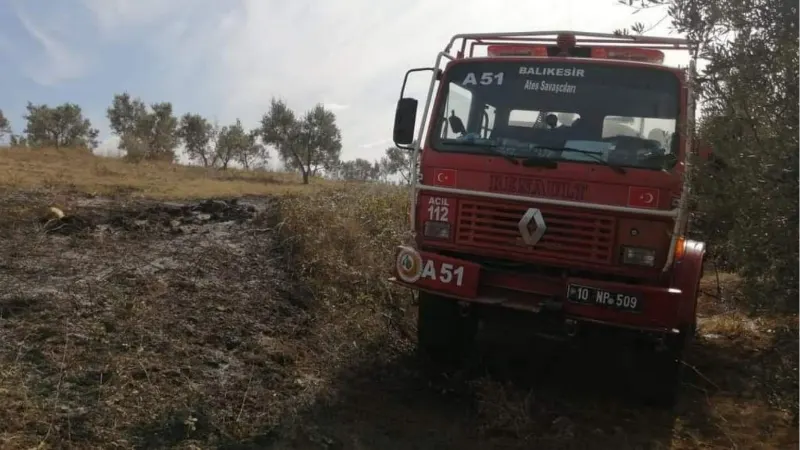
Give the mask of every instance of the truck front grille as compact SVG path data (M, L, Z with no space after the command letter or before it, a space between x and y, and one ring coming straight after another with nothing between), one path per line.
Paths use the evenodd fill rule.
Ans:
M565 260L608 264L612 263L614 234L616 223L615 218L600 214L570 210L558 207L543 206L539 207L546 225L546 231L541 239L535 246L531 247L524 243L518 227L519 222L527 210L528 206L506 205L481 201L461 200L459 207L459 213L454 242L463 247L475 247L514 253L519 255L544 257Z

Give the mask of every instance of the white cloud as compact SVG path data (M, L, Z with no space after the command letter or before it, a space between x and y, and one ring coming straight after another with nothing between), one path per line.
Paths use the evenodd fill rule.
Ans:
M516 31L543 29L567 29L609 32L637 21L656 23L665 11L654 9L632 16L632 10L616 4L616 0L563 0L557 3L526 0L465 0L455 3L445 0L418 0L382 3L371 0L341 0L334 2L319 0L240 0L224 2L212 0L80 0L90 13L102 35L109 42L146 43L154 52L162 82L178 112L184 110L180 98L205 101L205 114L224 123L240 117L245 125L254 127L274 96L284 99L299 114L321 102L336 112L344 140L343 158L377 159L390 142L395 104L406 69L431 65L452 34L471 32ZM56 50L47 51L54 66L61 65L61 74L79 73L76 54L58 59ZM420 75L410 87L423 105L428 81ZM668 21L664 21L651 34L668 35ZM53 49L52 39L45 36L43 40Z
M169 1L157 0L79 0L92 14L99 29L106 37L116 39L121 38L142 28L158 24L164 20L168 20L180 15L185 11L191 11L194 3L195 8L204 6L197 1L187 0L173 0Z
M575 29L610 32L638 20L657 21L659 12L653 11L632 17L630 9L617 6L610 0L565 0L553 6L530 0L506 0L502 1L468 0L456 3L432 0L376 4L368 0L329 2L307 0L281 3L261 0L241 0L242 7L226 18L219 34L222 40L208 50L216 53L220 63L212 67L211 83L219 88L221 117L260 115L273 95L282 97L295 109L305 110L321 98L332 97L349 104L359 106L336 112L346 141L342 157L379 158L391 134L395 103L406 69L430 65L452 35L457 33L544 29Z
M335 103L323 102L324 107L329 110L332 111L339 111L347 109L351 106L350 105L344 104Z
M10 46L4 46L9 52L12 59L19 64L30 78L37 83L46 86L50 86L66 80L78 78L86 74L89 68L89 59L84 55L72 49L58 36L54 36L51 31L36 24L23 9L19 8L17 4L13 2L12 6L21 24L42 50L38 57L32 57L25 52Z
M359 148L366 149L372 149L380 147L387 147L391 145L393 141L390 139L382 139L382 140L370 142L363 144L359 145Z

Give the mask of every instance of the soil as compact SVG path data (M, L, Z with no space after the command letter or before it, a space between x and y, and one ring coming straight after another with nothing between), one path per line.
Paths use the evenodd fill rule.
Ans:
M44 439L59 444L72 442L76 448L100 445L147 448L169 445L191 438L209 442L225 440L217 424L235 423L252 414L261 415L256 423L278 426L283 405L296 403L295 395L303 389L303 372L294 362L309 317L303 293L294 290L275 244L268 199L211 200L197 203L114 202L101 198L76 198L71 213L60 219L33 219L5 228L0 253L7 256L0 268L0 359L3 369L0 378L0 404L13 406L0 411L0 437L14 432L14 438L28 444ZM269 405L248 405L242 394L249 391L250 398L268 399ZM17 202L35 204L40 199L16 197Z
M518 340L518 346L497 345L488 330L478 355L464 370L433 379L424 376L413 355L413 341L390 334L376 342L323 343L313 330L320 319L312 295L294 273L277 231L280 222L273 199L259 197L179 203L163 203L80 197L61 220L29 215L2 224L0 242L0 351L0 448L158 448L299 449L700 448L793 448L797 446L796 419L781 402L781 390L796 384L796 365L793 379L775 381L766 366L780 364L777 353L764 351L760 340L738 342L723 336L701 337L693 348L684 397L673 411L647 409L626 398L628 373L593 355L558 346ZM21 193L4 200L8 211L44 203L38 195ZM362 347L346 365L333 365L332 347ZM760 418L755 424L736 417L743 409ZM796 345L796 334L781 342Z

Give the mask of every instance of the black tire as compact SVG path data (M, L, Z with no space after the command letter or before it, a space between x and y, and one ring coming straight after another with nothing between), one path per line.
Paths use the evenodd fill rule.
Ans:
M642 399L646 405L658 408L671 409L676 403L679 396L685 366L682 361L689 329L676 336L670 336L667 340L665 349L658 349L653 347L641 348L638 357L641 368L639 379L640 391Z
M450 366L459 363L472 349L478 329L478 320L474 313L470 312L465 314L456 300L423 292L419 292L418 302L418 318L417 322L418 352L425 362L432 363L438 366L442 364Z

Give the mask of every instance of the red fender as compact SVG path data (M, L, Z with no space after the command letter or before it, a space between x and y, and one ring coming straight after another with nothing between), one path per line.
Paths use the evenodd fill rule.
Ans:
M704 260L706 249L705 243L688 239L684 243L684 249L683 254L674 262L671 287L681 290L682 294L678 311L678 318L679 326L684 330L688 325L693 330L696 326L696 320L697 302L700 291L700 281L703 275Z

